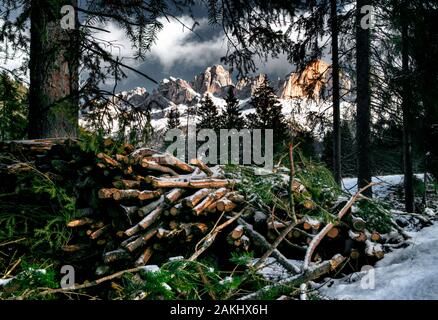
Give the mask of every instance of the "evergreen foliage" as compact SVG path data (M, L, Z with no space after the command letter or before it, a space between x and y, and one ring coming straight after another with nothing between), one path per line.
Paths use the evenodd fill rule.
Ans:
M215 130L219 129L220 125L220 119L218 110L212 99L209 94L206 94L203 99L200 106L197 110L197 114L199 118L199 122L197 126L200 129L211 129Z
M228 92L227 96L225 100L226 104L225 110L223 112L220 117L221 128L228 129L232 129L241 130L245 126L245 122L242 116L241 111L239 105L239 101L236 97L233 88L230 88Z

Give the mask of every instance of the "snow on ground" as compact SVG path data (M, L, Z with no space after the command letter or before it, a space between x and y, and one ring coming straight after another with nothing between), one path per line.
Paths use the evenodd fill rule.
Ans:
M380 183L379 185L373 186L373 195L378 198L384 198L389 195L391 191L391 187L402 184L403 182L403 175L390 175L386 176L381 176L373 177L371 182ZM343 189L351 194L355 194L358 191L357 186L357 178L344 178L343 181ZM423 174L416 174L415 176L419 179L423 179Z
M319 291L328 298L341 299L366 300L438 300L438 223L432 226L428 227L417 233L412 233L411 245L404 249L396 250L388 254L380 261L376 264L375 269L338 280L333 280L334 284L330 287L326 286ZM356 281L351 283L350 279L356 279ZM374 288L371 287L374 281Z

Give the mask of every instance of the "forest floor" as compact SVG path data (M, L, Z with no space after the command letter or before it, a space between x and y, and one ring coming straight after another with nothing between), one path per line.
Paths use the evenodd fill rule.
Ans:
M380 261L376 264L373 275L368 270L368 275L373 277L374 285L364 286L361 280L367 273L365 272L353 274L341 279L329 281L320 291L324 296L330 299L377 300L434 300L438 299L438 271L437 267L438 261L438 222L432 226L424 229L416 233L411 233L412 237L410 246L406 248L396 250L388 254Z
M407 232L411 237L408 248L397 249L387 255L375 265L374 269L349 275L342 279L326 280L326 284L319 292L328 299L376 300L438 300L438 271L436 267L438 263L438 224L436 220L433 225L417 232L415 231ZM392 196L391 189L403 181L403 176L387 176L374 179L384 183L376 191L376 196L387 199ZM344 184L347 190L354 189L355 179L345 179ZM436 199L429 202L429 207L437 207ZM418 179L423 175L417 175Z

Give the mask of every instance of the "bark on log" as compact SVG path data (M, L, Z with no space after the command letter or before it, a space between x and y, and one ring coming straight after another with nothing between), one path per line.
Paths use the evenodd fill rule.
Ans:
M165 195L165 201L167 204L171 204L174 203L180 199L185 192L185 190L180 188L177 188L172 190Z
M104 254L103 259L104 263L107 264L111 264L111 263L123 260L129 260L131 257L129 253L126 250L122 249L116 249L118 250L111 251Z
M196 192L192 195L182 200L182 205L185 207L189 208L193 208L207 196L213 191L212 189L204 188Z
M122 165L117 161L111 157L103 153L99 153L97 156L97 158L103 161L107 166L119 169L123 168L122 167Z
M193 167L173 156L169 154L163 155L158 154L145 158L146 160L155 162L161 165L169 166L175 169L188 173L193 173L194 169Z
M246 222L244 219L240 218L237 222L245 228L245 233L252 241L252 243L265 251L271 250L271 246L267 240L261 234L254 230L253 226ZM289 271L295 273L299 273L300 271L295 265L291 264L285 256L276 248L271 255L284 267Z
M163 196L162 195L159 199L145 206L140 208L138 211L138 214L142 219L155 209L161 205L165 202L165 197Z
M365 252L368 256L375 257L379 259L382 259L384 256L384 252L383 248L381 244L374 243L368 240L365 243L366 249L365 247Z
M153 251L152 248L149 247L142 253L136 261L135 264L138 268L138 266L142 266L146 265L152 256L153 255Z
M198 216L202 214L212 203L218 200L224 196L228 191L226 188L220 188L214 192L209 194L206 198L195 207L192 210L193 214L197 215Z
M182 204L180 203L176 204L175 206L170 209L170 213L172 216L176 216L180 214L182 210Z
M87 225L94 223L94 220L90 218L85 217L85 218L78 219L68 222L67 227L71 228L75 228Z
M213 172L211 170L205 163L200 160L196 159L192 159L190 162L190 164L195 166L197 167L209 177L211 177L213 176Z
M157 221L163 212L165 208L165 204L161 204L148 215L141 221L137 224L143 229L146 229L152 225L153 223Z
M108 232L108 230L112 227L109 225L107 225L95 231L90 235L90 239L95 240L99 238L103 235Z
M132 252L146 245L149 240L157 234L158 230L157 228L154 229L149 231L132 242L131 242L126 245L126 249L130 252Z
M161 178L151 177L151 183L154 188L188 188L199 189L208 188L212 189L223 188L231 188L235 186L236 181L232 180L220 179L183 179L165 178Z
M177 173L171 168L164 166L152 161L145 159L143 159L141 163L141 166L146 169L148 170L160 172L169 174L173 176L178 176L178 173Z
M141 183L140 181L132 180L119 180L113 182L113 186L118 189L140 189L141 185Z
M216 206L217 210L221 212L230 212L234 210L237 206L237 205L225 197L217 201Z
M230 237L234 240L240 239L244 234L244 227L242 225L238 225L237 227L233 229L234 230L230 233Z
M158 151L148 148L142 148L133 152L128 156L129 160L129 163L132 165L141 164L141 161L146 157L152 156L159 153L158 152Z
M274 291L280 296L282 289L286 290L290 290L290 287L300 287L301 284L317 279L326 274L337 269L346 259L340 255L336 255L330 260L324 262L304 271L303 273L287 278L276 283L272 285L265 287L258 291L238 299L239 300L255 300L260 299L267 293Z
M366 227L366 221L359 217L354 217L353 215L352 220L352 224L353 228L357 231L364 231Z

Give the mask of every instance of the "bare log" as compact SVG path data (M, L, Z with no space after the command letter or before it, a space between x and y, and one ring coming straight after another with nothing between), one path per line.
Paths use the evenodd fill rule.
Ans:
M231 188L235 185L236 181L232 180L220 179L183 179L165 178L161 178L151 177L151 183L154 188L188 188L199 189L208 188L212 189L223 188Z
M185 192L185 190L180 188L177 188L172 190L165 195L165 201L167 204L171 204L174 203L180 199Z
M119 180L113 182L113 186L118 189L140 189L141 185L141 183L140 181L132 180Z
M350 238L358 242L365 242L368 238L367 234L364 232L363 231L355 232L351 230L350 229L348 233Z
M244 234L244 227L242 225L238 225L237 227L233 229L234 230L230 233L230 237L234 240L240 239Z
M115 262L123 260L129 260L131 257L129 253L126 250L122 249L116 249L118 250L111 251L104 254L103 259L103 260L105 264L109 264Z
M211 170L205 163L198 159L192 159L190 162L190 164L195 166L197 167L209 177L213 176L213 172Z
M224 196L228 191L226 188L220 188L214 192L209 194L204 200L195 207L192 210L193 214L200 216L212 203L218 200Z
M136 261L135 264L137 266L142 266L146 265L152 256L153 252L152 248L149 247L142 253Z
M142 218L149 214L151 212L159 206L165 202L165 197L163 196L162 195L159 199L143 207L138 210L138 215Z
M127 156L119 154L117 154L116 157L116 162L117 160L120 164L121 163L128 165L129 164L129 160Z
M131 242L126 245L126 249L130 252L132 252L146 245L149 240L157 234L158 230L159 229L155 228L147 232L143 235L138 238L132 242Z
M177 204L173 207L170 209L170 213L172 216L176 216L179 215L182 210L182 205L183 204L179 203Z
M137 224L143 229L146 229L152 225L155 222L155 220L156 222L163 212L165 208L165 204L161 204L148 215L141 221Z
M245 234L251 239L253 244L257 246L266 251L270 250L272 248L268 241L259 233L255 230L252 225L248 223L243 219L239 219L237 222L245 228ZM295 265L291 264L285 256L279 251L276 248L271 254L279 263L289 271L295 273L299 273L300 271Z
M193 208L207 196L212 192L212 189L204 188L196 192L192 195L182 200L182 205L188 208Z
M143 158L151 156L158 153L157 151L149 148L142 148L133 152L128 156L129 160L129 162L131 165L140 164L143 159Z
M374 231L373 233L372 231L371 237L370 237L373 242L378 242L382 240L382 236L378 232Z
M160 172L169 174L173 176L178 176L178 172L177 174L173 169L159 164L153 161L151 161L147 159L143 159L141 162L141 166L146 169L148 170Z
M75 228L87 225L94 223L94 220L90 218L85 217L85 218L78 219L68 222L67 227L71 228Z
M326 274L337 269L345 260L344 256L339 255L335 255L332 259L319 264L309 269L306 269L304 272L282 280L272 285L265 287L258 291L240 298L239 300L253 300L260 299L267 293L275 291L279 295L281 295L283 290L290 290L290 287L300 287L301 284L317 279Z
M379 259L382 259L384 256L384 251L382 245L377 243L372 242L368 240L365 243L366 248L365 249L365 253L369 256L375 257Z
M107 233L111 226L109 225L107 225L95 231L90 235L90 239L95 240L99 238L106 233Z
M304 261L303 265L304 271L309 269L312 256L315 250L318 245L327 234L335 225L332 221L324 227L319 233L318 235L313 238L307 250ZM358 191L355 195L350 198L350 199L339 212L337 217L339 221L345 216L353 205L360 197L363 192L375 184L372 183Z
M330 239L334 239L338 237L339 237L340 233L339 228L333 227L335 228L333 228L327 233L327 237L332 238Z
M216 208L221 212L230 212L234 210L237 206L237 205L225 197L217 201Z
M193 167L189 165L175 157L169 154L161 155L157 154L146 158L148 161L152 161L162 165L169 166L175 169L177 169L181 171L189 173L193 173L194 169Z
M99 153L97 156L97 158L103 161L103 163L110 167L117 168L117 169L121 169L122 167L120 163L111 157L103 153Z
M99 199L111 199L113 198L113 194L119 191L118 189L114 188L109 189L103 188L98 191L98 195Z
M321 222L318 220L317 219L306 216L303 224L303 228L306 230L319 230L321 226Z

